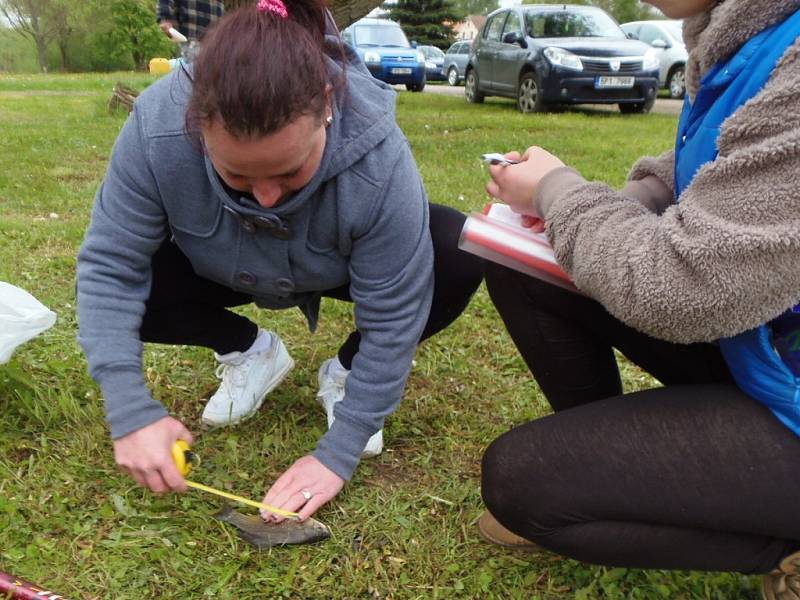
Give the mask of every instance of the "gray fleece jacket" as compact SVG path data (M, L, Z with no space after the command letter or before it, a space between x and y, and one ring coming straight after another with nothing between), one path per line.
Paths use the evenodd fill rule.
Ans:
M600 302L618 319L654 337L680 343L711 341L746 331L771 320L800 301L800 61L800 41L796 41L783 56L763 90L729 117L720 127L718 158L702 167L676 203L674 192L674 152L640 160L633 168L629 183L620 193L603 184L587 181L572 169L562 167L543 178L533 203L545 219L547 232L559 261L579 288ZM733 54L749 38L800 9L800 0L725 0L704 14L685 20L684 35L689 51L686 86L691 99L703 74L717 62Z
M140 96L115 145L108 171L98 192L90 226L78 257L78 302L79 340L87 355L90 372L102 389L112 436L116 439L166 416L166 409L149 395L142 373L142 347L139 331L151 282L150 258L167 236L172 236L199 275L250 295L259 306L270 308L301 307L314 328L321 292L349 284L361 341L346 383L344 400L335 406L335 423L319 441L313 455L342 478L349 479L370 436L383 426L384 417L394 411L401 397L415 349L427 319L432 293L432 255L426 195L408 144L395 122L395 93L353 63L346 66L346 87L336 90L333 115L321 164L310 183L270 210L229 196L208 159L194 147L184 131L184 111L192 87L189 74L178 70L154 84ZM341 71L341 65L331 62L332 74Z

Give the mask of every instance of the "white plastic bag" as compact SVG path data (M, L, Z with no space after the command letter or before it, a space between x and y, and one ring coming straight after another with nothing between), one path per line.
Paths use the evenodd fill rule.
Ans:
M27 292L8 283L0 282L0 364L8 362L14 350L20 345L52 326L56 320L56 314L40 303L37 299Z

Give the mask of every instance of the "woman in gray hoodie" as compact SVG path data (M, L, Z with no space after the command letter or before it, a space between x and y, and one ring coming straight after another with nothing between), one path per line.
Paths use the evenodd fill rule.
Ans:
M356 330L319 372L320 400L327 412L329 429L312 452L292 465L268 491L264 502L307 517L337 494L363 455L381 452L383 419L397 408L418 342L444 328L459 315L482 279L482 264L456 249L463 216L454 210L429 204L408 144L395 122L395 92L372 76L329 30L326 12L318 0L264 0L223 17L208 33L196 61L152 85L140 96L115 145L108 172L98 192L90 226L78 258L79 339L88 357L90 372L102 388L117 464L139 483L157 492L186 489L170 457L176 439L191 441L191 432L148 393L142 373L142 342L200 345L215 350L222 384L203 410L202 420L211 427L232 424L254 415L268 392L284 378L294 363L280 338L227 308L254 302L265 309L300 307L314 329L322 296L354 302Z
M533 226L545 228L559 262L585 296L570 293L493 264L487 271L488 289L512 337L556 413L513 430L495 441L484 456L483 495L489 511L479 522L485 537L511 546L536 544L578 559L607 565L768 573L763 588L767 598L800 599L800 480L795 476L800 459L800 81L800 0L651 0L670 17L683 18L688 50L687 95L674 151L638 162L622 192L587 180L542 148L529 148L519 165L492 167L488 192L512 205ZM665 384L662 388L623 395L614 348Z

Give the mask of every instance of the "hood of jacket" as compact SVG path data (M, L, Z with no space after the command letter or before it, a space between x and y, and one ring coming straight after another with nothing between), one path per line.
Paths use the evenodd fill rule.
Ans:
M254 201L230 191L215 171L208 157L204 157L206 171L213 188L227 209L245 216L255 216L267 213L280 217L292 215L300 210L322 185L355 164L396 130L395 110L396 94L390 86L372 77L353 51L333 36L328 36L326 42L329 70L334 87L332 98L333 122L326 128L326 144L319 167L307 185L291 194L275 207L263 208ZM175 136L174 152L186 159L188 154L197 155L197 149L185 128L185 112L192 90L192 66L182 63L180 67L148 88L137 101L148 104L148 112L153 118L149 119L148 134L155 137Z
M686 81L688 97L693 101L703 75L720 60L727 58L749 39L758 33L782 21L800 8L800 0L720 0L707 12L685 19L683 27L683 37L689 54L686 69Z

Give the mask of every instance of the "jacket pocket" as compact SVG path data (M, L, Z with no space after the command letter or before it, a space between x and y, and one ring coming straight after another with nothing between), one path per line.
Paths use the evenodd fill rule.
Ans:
M188 203L184 206L171 206L168 215L170 229L175 233L181 233L200 238L209 238L215 234L219 226L222 217L223 207L220 202L210 202L206 204Z

